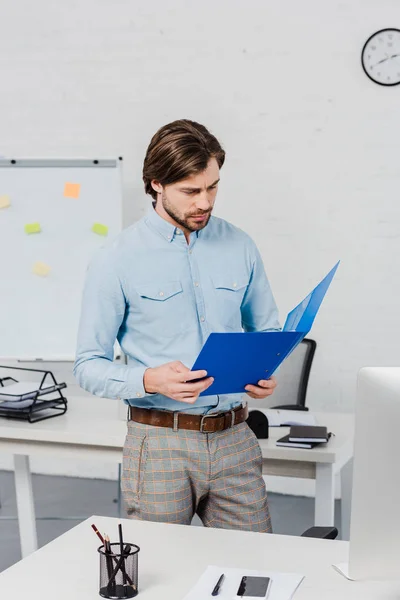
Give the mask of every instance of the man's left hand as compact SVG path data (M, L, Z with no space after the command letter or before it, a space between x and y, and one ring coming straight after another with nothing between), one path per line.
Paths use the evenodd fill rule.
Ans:
M247 385L245 388L247 395L254 399L262 399L272 395L277 385L277 380L273 376L267 380L260 380L257 385Z

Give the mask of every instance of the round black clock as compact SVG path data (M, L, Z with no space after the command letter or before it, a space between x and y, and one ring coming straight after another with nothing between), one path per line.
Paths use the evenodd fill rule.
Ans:
M364 46L362 51L361 58L362 66L366 74L371 80L380 85L387 86L392 86L400 84L400 29L387 28L378 31L369 37Z

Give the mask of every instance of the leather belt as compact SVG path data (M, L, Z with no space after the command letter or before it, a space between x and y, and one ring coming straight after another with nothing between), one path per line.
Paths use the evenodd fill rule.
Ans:
M130 406L128 414L130 420L143 424L161 427L165 427L172 428L175 432L179 429L184 429L198 431L205 433L211 433L225 430L241 423L247 419L248 415L248 409L247 405L245 407L241 406L229 411L219 413L199 415L168 411L164 411L152 409L146 409Z

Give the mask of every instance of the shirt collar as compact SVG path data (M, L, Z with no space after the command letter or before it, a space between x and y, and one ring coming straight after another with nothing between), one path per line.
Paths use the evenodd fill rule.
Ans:
M182 230L167 221L157 213L152 203L147 213L146 218L153 228L156 229L169 243L173 240L175 235L183 235ZM196 232L196 237L198 237L198 232Z
M158 214L152 204L149 209L146 217L148 222L170 243L173 239L176 231L176 227L172 224L167 221Z

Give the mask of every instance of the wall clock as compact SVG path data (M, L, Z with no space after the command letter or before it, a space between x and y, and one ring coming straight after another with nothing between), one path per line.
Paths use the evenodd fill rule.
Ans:
M362 51L361 58L362 66L366 74L371 80L380 85L387 86L392 86L400 84L400 29L387 28L378 31L369 37L364 46Z

